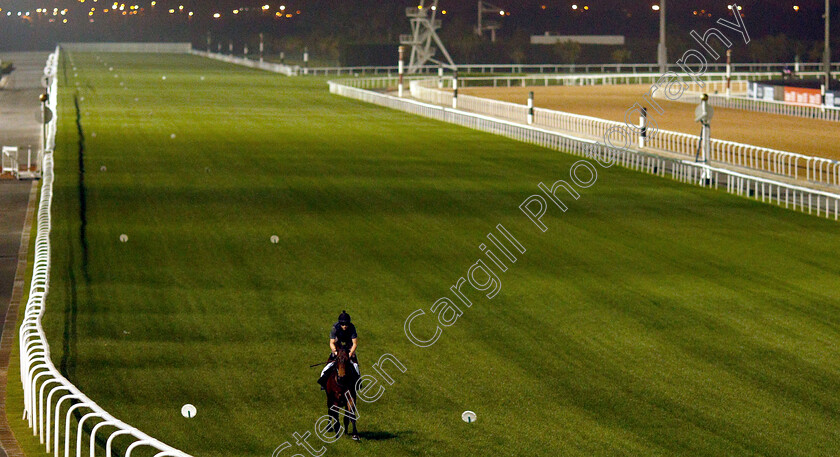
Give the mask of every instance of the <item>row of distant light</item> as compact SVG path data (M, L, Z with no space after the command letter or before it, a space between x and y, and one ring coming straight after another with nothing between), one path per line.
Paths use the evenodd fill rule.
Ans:
M295 14L301 14L301 10L296 10L294 14L290 12L286 13L286 5L280 5L274 15L277 17L284 17L291 18ZM250 8L241 8L232 10L232 15L237 15L245 11L249 11ZM259 8L263 12L269 12L272 6L266 4ZM222 17L222 13L213 13L213 18L218 19ZM174 12L170 9L170 13Z
M126 4L113 3L111 10L114 12L122 12L122 15L134 15L143 10L139 5L128 6L129 10L125 12ZM291 18L294 15L290 13L285 13L286 5L280 5L274 16ZM63 16L67 14L67 9L60 10L54 8L51 15L56 16L60 14ZM576 4L571 5L572 10L578 10L589 11L589 6L585 4L582 8ZM232 10L232 14L237 15L244 11L248 11L250 8L241 8ZM704 10L694 10L693 15L712 15ZM42 14L49 14L48 8L38 8L35 13ZM17 17L30 16L30 12L17 11ZM264 12L271 9L270 5L266 4L259 8ZM656 4L651 6L652 11L660 11L660 5ZM510 16L510 13L500 9L499 14L502 16ZM213 13L213 18L218 19L222 17L222 13ZM184 5L179 5L177 12L184 13ZM171 8L167 11L171 14L176 14L176 8ZM96 8L91 8L88 15L93 16ZM793 9L798 12L801 8L797 5L793 5ZM189 11L187 13L189 17L193 17L195 12ZM151 2L152 7L157 6L157 0ZM102 12L107 13L111 11L106 8ZM6 16L12 16L12 12L8 11ZM301 14L301 10L297 10L295 14ZM442 14L447 14L447 10L442 10ZM85 3L86 0L77 0L81 3ZM434 12L437 8L433 6L431 8ZM738 11L742 10L742 6L738 6ZM96 4L99 0L91 0ZM728 9L732 9L732 5L728 5ZM546 9L545 4L540 7ZM418 6L419 10L424 7ZM65 24L68 21L64 19Z
M64 16L68 13L68 9L59 10L55 7L52 12L53 17L59 15ZM19 11L15 13L17 17L28 17L32 14L30 11L22 12L24 11ZM44 8L39 8L35 11L39 14L49 14L48 9ZM7 11L5 16L9 17L13 15L13 11ZM4 10L0 7L0 14ZM68 19L64 19L63 22L66 23ZM50 21L53 22L52 18Z
M129 15L134 15L141 11L146 11L138 5L130 5L120 4L115 2L110 9L106 8L101 11L105 13L113 12L120 13L124 16ZM297 14L302 14L300 10L295 11L294 14L285 12L287 9L285 5L280 5L275 13L275 17L285 17L290 18ZM171 8L167 11L171 14L180 13L184 13L185 7L179 4L178 8ZM54 8L51 15L55 16L60 15L64 16L68 13L69 9L58 10L58 8ZM31 17L31 11L17 11L15 16L22 17ZM243 12L251 10L249 8L241 8L232 10L232 15L237 15ZM35 13L49 15L50 11L46 8L38 8ZM258 8L263 12L269 12L271 6L266 4ZM93 16L97 9L92 7L88 13L88 16ZM214 18L218 19L222 17L222 13L213 13ZM156 0L151 2L151 7L156 7L158 2ZM194 12L189 10L187 13L189 17L194 17ZM7 11L6 16L13 16L13 11ZM78 0L79 3L85 3L86 0ZM92 0L93 3L98 3L98 0ZM62 21L67 24L67 18ZM0 14L4 10L0 7Z

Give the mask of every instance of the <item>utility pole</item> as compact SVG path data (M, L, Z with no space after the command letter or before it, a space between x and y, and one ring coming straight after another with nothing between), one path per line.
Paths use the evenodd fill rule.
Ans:
M264 59L264 33L260 33L259 35L260 39L260 44L259 48L260 56L260 63L262 63Z
M825 0L825 38L824 53L825 87L827 91L830 89L831 73L831 61L830 38L830 0Z
M666 0L660 0L660 8L659 12L660 16L660 40L658 48L658 63L661 74L664 74L667 70L667 58L666 35Z

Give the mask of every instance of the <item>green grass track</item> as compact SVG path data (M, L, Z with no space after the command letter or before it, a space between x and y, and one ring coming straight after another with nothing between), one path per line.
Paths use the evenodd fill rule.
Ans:
M54 361L82 390L117 417L196 457L267 456L296 432L310 431L327 408L311 365L327 357L328 328L345 308L359 327L361 367L367 374L380 354L392 353L407 366L377 403L361 405L362 443L343 440L328 446L327 455L402 456L542 455L547 456L831 456L840 454L840 231L839 224L729 195L617 168L600 169L599 180L563 213L550 207L542 234L517 208L540 184L568 178L572 156L330 95L324 79L284 77L189 56L101 54L64 55L54 204L53 267L45 322ZM502 291L490 301L466 286L474 305L432 346L421 350L406 339L402 323L414 309L427 309L483 255L478 247L500 222L528 248L501 278ZM416 321L417 333L431 334L430 313ZM180 407L188 402L198 407L195 419L181 418ZM84 145L81 156L74 101L77 95ZM467 425L459 419L463 410L476 411L478 422Z

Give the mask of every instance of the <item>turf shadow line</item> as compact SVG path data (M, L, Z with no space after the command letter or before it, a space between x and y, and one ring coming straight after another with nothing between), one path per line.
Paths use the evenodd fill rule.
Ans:
M69 256L68 281L70 299L65 306L65 324L63 336L63 350L60 368L62 375L72 382L75 373L77 357L77 325L78 303L78 284L76 276L74 251L70 242ZM76 113L76 122L78 137L78 188L80 231L80 241L82 249L82 269L85 286L89 285L90 281L88 266L88 245L86 237L87 218L84 157L85 153L85 138L82 124L78 92L74 96L74 102ZM94 440L98 446L104 450L107 443L105 437L98 437ZM79 408L72 412L77 425L82 416L82 412ZM94 424L84 424L83 433L89 437ZM112 456L121 457L122 453L117 449L112 449ZM73 399L70 404L77 404L78 400Z
M76 364L77 324L78 304L78 281L76 275L74 250L70 241L69 257L68 279L69 291L69 299L66 303L64 312L65 316L62 344L62 355L60 363L60 372L68 379L74 379ZM81 123L81 118L78 94L73 96L76 113L76 124L79 137L78 144L78 186L80 233L80 241L82 249L82 270L85 283L89 285L89 276L87 270L86 211L86 194L84 180L84 155L85 143L83 129Z
M88 285L90 281L88 266L88 243L86 235L87 223L87 209L85 179L85 165L84 161L85 153L85 137L83 127L81 121L81 114L78 93L74 97L74 101L76 112L76 122L79 140L78 141L78 183L80 234L80 239L82 250L82 269L85 281Z

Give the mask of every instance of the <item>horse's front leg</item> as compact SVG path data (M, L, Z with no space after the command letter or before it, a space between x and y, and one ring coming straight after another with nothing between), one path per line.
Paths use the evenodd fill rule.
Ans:
M328 407L328 414L333 420L334 425L333 430L335 437L339 437L343 431L341 428L339 414L338 412L333 410L332 408ZM345 428L346 430L346 425Z
M355 395L354 395L349 399L348 405L350 410L354 411L354 414L351 420L352 424L352 430L351 439L358 441L360 438L358 434L356 424L358 413ZM345 427L349 434L349 429L345 423Z
M349 435L349 424L351 420L348 414L345 413L344 416L344 428L348 433Z

